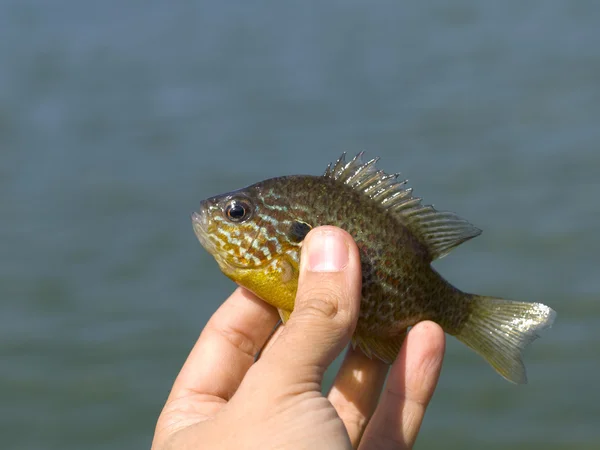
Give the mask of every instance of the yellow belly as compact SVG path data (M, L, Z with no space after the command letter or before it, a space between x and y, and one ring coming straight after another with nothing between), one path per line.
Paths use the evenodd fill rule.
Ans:
M235 271L235 273L226 273L227 276L240 285L249 290L271 305L290 314L294 307L294 303L298 285L298 268L294 261L282 258L275 260L269 264L259 268L253 269Z

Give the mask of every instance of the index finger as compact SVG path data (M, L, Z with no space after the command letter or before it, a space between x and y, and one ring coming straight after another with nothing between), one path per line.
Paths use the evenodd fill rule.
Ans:
M186 396L201 394L228 400L236 391L246 373L253 363L255 356L265 343L279 319L277 310L244 288L238 288L219 308L208 322L179 373L167 402Z

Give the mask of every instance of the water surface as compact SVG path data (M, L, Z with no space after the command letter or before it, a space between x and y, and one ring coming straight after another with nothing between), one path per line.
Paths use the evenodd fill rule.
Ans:
M201 199L273 176L297 173L318 174L343 151L382 157L381 167L407 176L418 195L440 208L455 211L485 231L435 266L459 288L479 293L547 303L558 311L558 323L527 351L530 385L515 387L500 378L477 356L450 338L443 374L415 448L580 449L600 448L600 394L596 383L600 367L600 279L598 275L600 168L600 4L591 1L471 2L302 2L118 2L5 0L0 2L0 299L0 338L3 360L0 376L0 434L6 449L80 449L149 448L155 421L172 382L204 324L233 287L195 240L188 215Z

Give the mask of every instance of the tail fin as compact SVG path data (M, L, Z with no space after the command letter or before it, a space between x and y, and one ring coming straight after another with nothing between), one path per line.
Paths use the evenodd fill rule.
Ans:
M521 357L522 351L527 345L538 337L538 331L551 326L557 314L551 308L540 303L526 303L473 295L473 307L470 317L456 337L486 359L498 373L511 382L522 384L527 383L526 372Z

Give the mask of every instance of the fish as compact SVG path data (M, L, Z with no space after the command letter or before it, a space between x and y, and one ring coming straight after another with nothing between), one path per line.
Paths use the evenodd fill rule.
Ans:
M481 230L452 212L439 211L430 205L424 205L397 173L389 174L375 167L379 157L363 162L363 151L347 162L345 153L334 163L329 164L323 175L294 175L271 178L246 187L202 200L198 211L192 214L193 229L202 246L212 255L225 275L277 309L284 325L292 313L297 289L302 241L311 229L325 224L343 228L353 237L359 250L362 274L360 315L350 344L369 357L391 364L396 358L409 328L421 321L431 320L483 357L505 379L518 384L528 382L522 356L524 348L538 337L539 331L552 326L557 312L544 304L515 301L463 292L442 277L431 265L433 261L447 255L453 248L479 235Z

